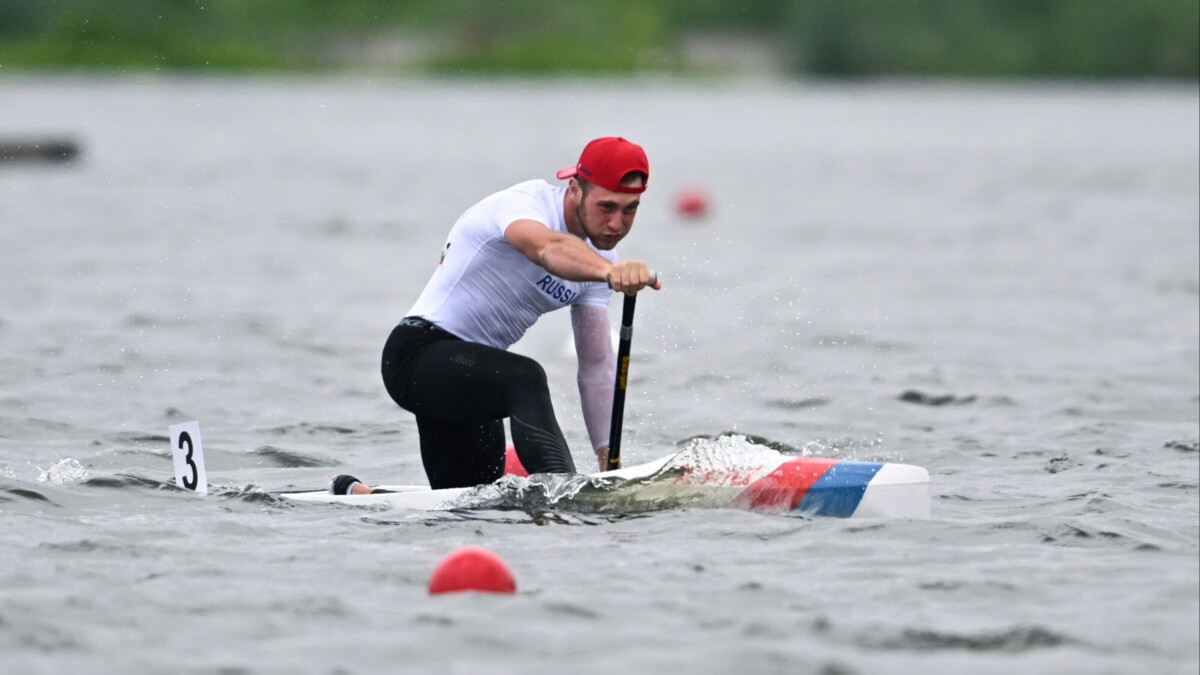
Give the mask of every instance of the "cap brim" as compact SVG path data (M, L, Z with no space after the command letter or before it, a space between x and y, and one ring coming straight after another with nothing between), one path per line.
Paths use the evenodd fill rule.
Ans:
M565 179L573 177L577 175L577 166L572 166L566 168L560 169L556 174L557 179Z

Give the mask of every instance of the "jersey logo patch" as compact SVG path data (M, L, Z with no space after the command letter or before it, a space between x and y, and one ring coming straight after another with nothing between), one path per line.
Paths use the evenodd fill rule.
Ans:
M564 283L551 275L547 274L540 280L536 284L541 290L552 298L559 301L564 305L570 303L576 295L576 292L567 288Z

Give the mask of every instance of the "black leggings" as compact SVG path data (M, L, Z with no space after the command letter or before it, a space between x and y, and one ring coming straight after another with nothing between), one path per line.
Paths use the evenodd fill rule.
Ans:
M535 360L503 350L463 340L423 320L407 319L393 329L383 350L382 373L386 390L397 404L416 415L423 465L432 488L466 487L492 482L503 476L505 461L505 438L503 418L509 418L516 453L528 473L575 473L575 465L554 414L545 372Z

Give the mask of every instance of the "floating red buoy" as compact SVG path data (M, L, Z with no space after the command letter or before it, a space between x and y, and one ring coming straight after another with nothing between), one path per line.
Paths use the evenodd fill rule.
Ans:
M706 215L708 210L708 198L704 192L697 188L687 188L678 192L675 199L675 205L676 209L681 215L691 218L700 218Z
M509 567L501 557L489 550L479 547L465 547L453 551L442 559L435 568L429 581L429 594L437 594L468 591L499 593L514 593L516 589L515 579Z

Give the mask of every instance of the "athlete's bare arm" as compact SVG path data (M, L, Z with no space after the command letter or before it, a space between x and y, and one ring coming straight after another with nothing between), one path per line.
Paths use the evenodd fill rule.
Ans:
M532 261L560 278L573 281L606 281L615 291L630 293L649 286L657 290L662 287L656 279L651 285L651 273L643 260L630 260L611 263L596 253L580 237L554 231L539 221L524 219L513 222L505 231L505 239Z

